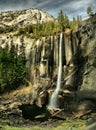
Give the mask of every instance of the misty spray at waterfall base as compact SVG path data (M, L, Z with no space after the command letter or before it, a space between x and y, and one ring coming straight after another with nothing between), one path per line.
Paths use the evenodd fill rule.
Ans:
M59 61L58 72L57 81L57 85L55 91L53 92L49 102L48 109L55 109L59 107L58 104L58 94L61 86L61 82L62 70L62 32L60 35L60 39L59 52Z

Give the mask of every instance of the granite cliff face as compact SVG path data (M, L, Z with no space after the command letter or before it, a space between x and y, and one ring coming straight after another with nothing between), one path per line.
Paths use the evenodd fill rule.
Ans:
M2 48L6 46L6 45L11 46L11 44L17 45L17 43L19 48L18 51L18 55L20 52L20 46L21 46L23 42L23 44L25 48L25 52L27 60L26 66L28 70L28 74L29 80L33 83L37 82L37 83L43 80L46 80L46 78L52 79L51 78L57 75L59 55L59 44L60 34L57 34L52 36L42 37L42 38L37 40L35 39L28 38L24 36L14 36L3 34L0 39L0 44ZM62 61L63 71L62 69L63 73L62 80L65 78L66 82L66 84L73 86L73 83L70 83L75 81L68 81L70 80L70 75L69 77L69 78L65 77L67 73L69 75L68 72L66 72L69 68L73 71L69 73L73 73L74 68L76 65L75 61L78 62L78 59L74 59L76 60L73 59L78 57L74 55L78 55L79 44L79 40L77 37L77 33L79 33L75 31L71 31L67 33L63 33L63 40L62 51L62 55L63 63Z
M95 82L96 76L96 15L95 15L89 19L84 21L79 25L77 30L72 30L67 32L63 32L62 55L62 80L60 94L59 93L58 97L60 100L60 105L59 103L60 108L64 108L69 109L72 111L83 110L87 110L91 109L93 111L95 107L94 103L96 100L96 80ZM14 115L18 118L18 117L22 118L22 113L21 109L20 109L22 105L31 104L35 104L40 107L45 106L48 104L50 94L53 92L56 86L56 79L58 70L59 52L59 44L60 34L58 33L56 34L38 39L39 40L35 39L28 38L25 36L13 36L10 34L0 35L0 47L4 47L7 45L15 44L14 45L18 44L19 48L22 43L23 43L25 47L25 52L27 60L26 66L28 71L28 78L29 80L32 84L29 88L17 90L11 95L11 92L10 94L2 95L0 97L0 116L3 117L9 117L13 118L13 114ZM18 52L19 54L20 52L20 48ZM72 104L76 104L75 106Z
M4 12L0 13L0 27L13 26L19 27L23 27L27 25L39 23L50 21L53 21L54 19L52 16L45 12L41 10L37 9L29 9L25 10L17 11L12 11Z

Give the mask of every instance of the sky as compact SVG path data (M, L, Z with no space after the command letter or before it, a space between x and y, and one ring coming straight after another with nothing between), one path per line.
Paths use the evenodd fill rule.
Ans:
M12 10L19 10L31 8L38 8L43 10L47 12L53 16L56 17L58 16L58 12L61 10L69 16L69 18L76 17L77 15L81 15L84 18L88 17L87 16L86 10L89 5L94 11L95 13L96 11L96 0L0 0L0 12L2 12Z

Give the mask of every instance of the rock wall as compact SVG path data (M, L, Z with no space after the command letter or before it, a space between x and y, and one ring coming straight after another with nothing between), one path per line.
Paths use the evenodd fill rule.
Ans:
M83 107L83 113L87 108L87 110L91 109L96 111L96 105L94 105L96 101L96 46L96 15L94 15L94 16L87 20L86 20L79 25L78 30L73 31L73 30L70 31L66 33L63 32L62 58L62 77L60 94L58 96L60 100L60 108L62 108L69 109L73 111L77 109L81 111ZM1 95L0 98L0 116L3 117L9 117L11 112L11 117L15 115L16 113L20 113L20 117L22 118L22 114L20 109L18 108L21 106L25 104L35 104L41 107L42 106L48 104L48 100L50 95L54 90L56 86L57 77L59 50L59 46L60 34L54 34L56 35L46 37L42 37L42 38L37 40L35 39L28 38L23 36L16 36L12 37L11 35L1 35L0 38L0 46L5 47L7 43L9 46L14 43L14 45L18 44L19 49L18 54L20 53L20 47L22 43L24 44L25 48L25 52L27 60L26 66L28 71L28 79L32 82L32 86L26 89L28 89L29 90L23 89L19 90L11 95ZM16 104L14 105L15 100L16 100Z
M95 14L92 18L87 20L83 22L79 25L78 30L72 30L68 32L63 32L63 37L62 42L63 40L62 47L62 67L63 65L62 74L62 79L64 82L63 87L66 88L66 86L71 86L71 88L76 90L86 88L86 89L90 88L95 90L95 80L93 81L92 76L93 74L95 79L95 63L96 61L95 55L96 31L95 32L96 26L95 22L96 20L96 16ZM59 48L60 34L55 34L52 36L43 37L39 39L33 39L23 36L13 36L11 34L7 34L3 35L0 35L0 45L2 48L8 45L10 49L11 44L17 45L18 43L18 54L19 54L21 50L20 50L22 43L25 49L25 53L27 61L26 65L28 72L28 79L33 83L31 84L37 83L41 83L45 81L46 84L46 79L51 79L57 75L59 56ZM87 78L87 74L89 75Z
M83 77L83 81L81 86L80 89L83 90L85 89L90 91L91 90L96 91L96 81L95 83L96 79L95 81L96 77L96 15L94 16L90 19L91 20L84 22L86 23L82 23L82 26L79 27L80 37L81 41L81 45L80 46L82 50L82 54L85 59L84 70Z
M11 35L2 35L0 39L0 44L3 48L4 47L8 44L10 49L11 44L17 45L18 43L18 54L19 54L21 50L20 50L22 43L25 48L25 53L27 61L26 65L28 72L28 78L32 83L37 82L43 81L42 80L42 78L46 80L46 78L48 78L53 79L51 78L57 75L59 56L59 46L60 34L56 34L56 35L46 37L42 37L42 38L37 40L35 39L28 38L23 36L16 36L12 37ZM74 66L74 63L73 58L77 52L78 46L78 40L76 32L71 31L67 33L63 33L63 42L62 51L62 55L63 63L62 61L63 68L62 72L66 71L64 69L68 66Z

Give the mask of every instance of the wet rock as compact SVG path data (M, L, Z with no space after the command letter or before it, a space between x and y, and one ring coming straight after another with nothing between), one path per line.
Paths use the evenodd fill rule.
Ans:
M38 97L36 101L36 105L40 107L45 106L47 105L45 104L48 104L49 97L48 92L43 92L45 93L41 92Z
M92 110L94 107L94 103L91 101L87 101L89 100L85 101L87 100L83 101L80 103L79 102L79 106L77 108L78 111L83 110Z

